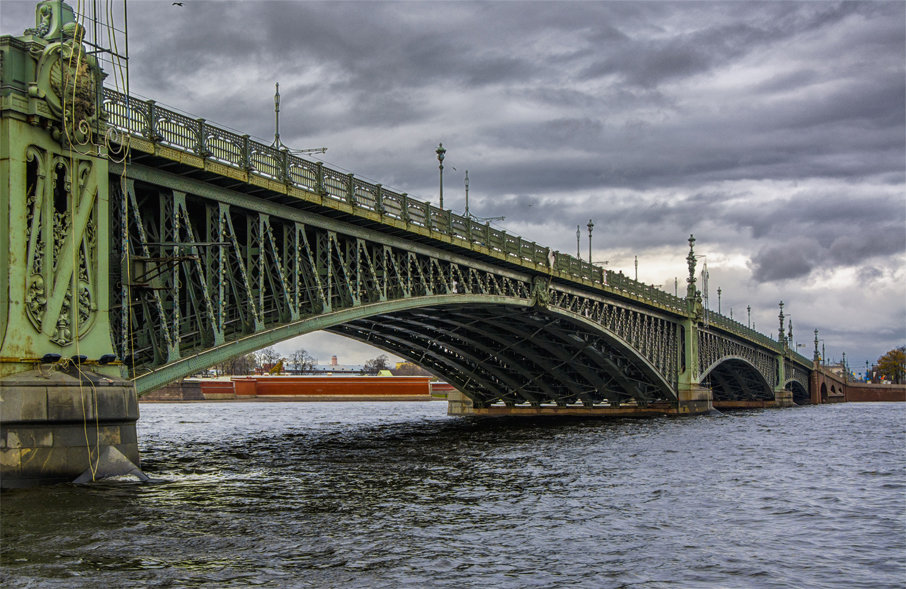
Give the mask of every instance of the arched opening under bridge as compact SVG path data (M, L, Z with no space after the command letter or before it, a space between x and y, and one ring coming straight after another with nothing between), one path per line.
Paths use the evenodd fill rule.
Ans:
M506 405L617 405L632 403L647 407L649 403L675 400L672 387L656 368L634 349L594 323L575 315L528 306L493 304L466 304L462 305L436 305L378 314L330 327L327 331L349 336L412 361L451 383L480 408L499 403Z
M741 358L728 358L716 364L701 377L708 380L712 391L712 399L715 404L723 403L764 402L774 401L774 394L769 384L764 377L752 364Z
M793 402L797 405L805 405L811 403L811 399L807 388L797 381L793 380L785 384L785 389L793 393Z

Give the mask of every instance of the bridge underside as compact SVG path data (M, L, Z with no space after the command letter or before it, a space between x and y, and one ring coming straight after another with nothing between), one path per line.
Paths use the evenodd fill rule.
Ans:
M748 363L738 359L728 359L714 367L708 375L712 392L712 396L714 404L737 402L762 402L773 401L775 397L774 393L762 374Z
M577 403L589 406L605 403L615 405L633 400L642 407L651 402L674 399L674 394L636 358L581 325L562 316L535 308L501 305L445 305L413 309L368 317L332 327L329 331L363 341L413 361L449 381L480 407L501 402L509 406L520 404L554 404L562 406Z
M796 381L791 381L785 385L785 389L793 393L793 402L797 405L805 405L811 403L811 398L808 389L800 383Z

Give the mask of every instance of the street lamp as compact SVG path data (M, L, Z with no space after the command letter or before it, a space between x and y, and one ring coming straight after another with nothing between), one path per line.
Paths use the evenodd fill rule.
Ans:
M576 235L577 239L577 259L581 259L580 238L581 233L580 231L580 227L581 226L577 225Z
M718 313L721 314L721 297L722 291L721 287L718 287L717 291L718 297Z
M589 243L589 255L588 260L590 265L592 262L592 233L594 226L593 220L589 219L587 226L588 227Z
M638 281L638 256L636 255L634 260L635 272L635 281Z
M751 305L747 305L747 312L748 326L751 330Z
M443 204L443 162L445 155L446 150L440 142L436 150L437 158L439 162L439 177L440 183L439 202L439 206L442 211L444 207Z
M468 220L470 218L469 205L469 182L468 169L465 172L465 216Z

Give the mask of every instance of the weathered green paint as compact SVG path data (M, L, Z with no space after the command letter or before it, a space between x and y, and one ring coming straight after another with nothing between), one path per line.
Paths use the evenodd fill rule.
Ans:
M0 222L0 297L0 354L5 360L0 366L0 377L31 369L34 359L53 352L66 357L83 354L91 360L112 352L109 321L108 242L104 237L109 234L108 175L106 152L98 121L100 73L93 59L69 35L72 16L70 8L53 1L39 5L39 16L51 24L46 37L34 33L19 40L5 37L0 42L4 65L0 133L2 137L0 200L4 213ZM61 84L54 75L63 76L68 67L77 81ZM72 100L62 89L72 90L80 99ZM62 35L62 42L52 37Z
M87 470L90 480L105 469L104 458L113 456L134 467L139 461L135 425L139 414L133 382L119 379L119 368L96 360L113 352L110 319L109 244L110 225L108 164L101 105L101 71L79 41L81 32L70 7L56 0L38 4L35 27L20 38L0 37L0 248L0 484L3 488L72 480ZM50 353L62 359L53 363L40 361Z

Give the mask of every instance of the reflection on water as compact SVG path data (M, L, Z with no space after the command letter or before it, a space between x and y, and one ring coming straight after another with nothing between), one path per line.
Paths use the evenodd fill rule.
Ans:
M906 404L853 404L733 413L721 416L605 421L590 419L463 419L446 417L444 403L240 403L143 405L139 431L144 471L161 482L145 486L128 480L7 492L0 497L3 587L143 586L386 587L412 586L523 587L902 587L906 574Z

